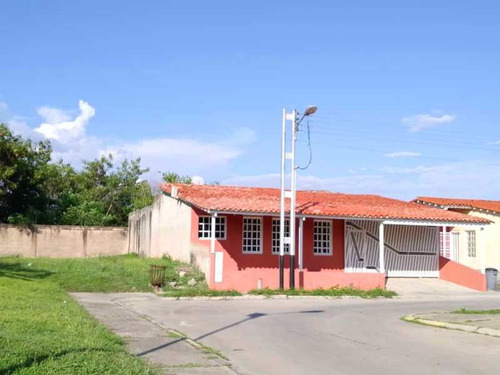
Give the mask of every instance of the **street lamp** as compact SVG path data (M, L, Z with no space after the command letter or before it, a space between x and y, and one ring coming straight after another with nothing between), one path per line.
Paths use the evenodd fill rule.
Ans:
M295 289L295 253L296 201L296 174L297 166L295 163L295 153L296 133L300 124L305 117L314 114L317 110L317 106L308 106L298 121L298 112L294 109L289 115L283 107L282 130L282 147L281 170L281 185L280 218L280 238L279 261L279 287L283 290L284 278L284 246L288 243L290 255L290 289ZM285 199L290 198L290 235L285 237ZM286 159L291 160L291 185L290 190L285 190L285 169ZM291 120L292 139L291 152L287 152L286 145L286 121Z

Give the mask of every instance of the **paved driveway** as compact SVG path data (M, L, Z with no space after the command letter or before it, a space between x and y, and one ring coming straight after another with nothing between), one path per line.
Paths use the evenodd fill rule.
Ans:
M429 299L438 298L448 300L452 300L456 298L471 297L483 295L483 292L478 291L446 281L436 278L388 278L386 285L387 289L395 291L402 297L416 299Z
M400 317L412 313L450 310L463 307L472 308L500 308L500 293L454 295L448 300L441 297L417 298L401 298L390 300L329 299L247 300L204 300L181 301L165 299L151 295L129 295L123 294L99 295L76 295L82 302L94 298L104 298L118 302L139 316L147 317L166 327L173 328L205 344L218 349L229 358L235 370L241 374L385 374L469 374L498 373L500 365L500 339L486 336L413 324L401 321Z

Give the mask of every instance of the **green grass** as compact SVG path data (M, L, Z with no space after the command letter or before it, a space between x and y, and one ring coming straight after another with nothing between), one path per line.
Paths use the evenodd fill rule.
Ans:
M55 282L66 291L75 292L145 292L152 291L149 281L149 264L156 264L166 266L165 278L167 282L175 281L181 286L185 286L190 279L194 278L197 282L197 287L202 289L206 287L204 275L198 270L183 263L166 258L158 259L141 258L134 254L129 255L78 259L29 258L9 257L0 258L0 277L12 275L19 278L28 277L34 279L45 279ZM180 267L189 271L181 278L177 270Z
M121 374L158 374L156 370L142 360L129 354L122 340L112 334L94 319L79 305L75 302L59 287L58 283L73 285L71 280L62 279L46 272L42 266L23 268L8 266L17 263L3 261L0 271L0 374L32 375L51 374ZM62 268L52 268L54 272Z
M325 296L332 297L353 296L363 298L376 298L380 297L387 298L391 298L397 295L395 292L378 288L367 290L361 290L349 287L334 287L325 289L321 288L312 290L308 290L298 289L290 290L268 289L268 288L257 290L257 289L249 291L248 294L255 295L273 296L276 295L301 296Z
M112 375L157 374L156 370L144 361L129 354L122 340L110 332L93 318L65 292L114 292L151 291L149 284L149 264L157 264L166 266L166 282L176 281L178 289L168 287L162 295L173 297L210 296L240 296L238 291L217 291L209 290L200 271L185 264L167 259L145 259L132 255L83 259L61 259L5 257L0 259L0 374L41 374L107 374ZM351 288L331 288L308 291L300 290L254 290L249 294L274 295L353 296L365 298L385 297L390 298L396 293L380 289L363 291ZM195 287L187 287L187 282L193 277L197 282ZM179 276L179 267L187 272L184 277ZM222 357L212 349L206 348L207 352Z
M196 287L200 289L206 289L203 273L185 264L167 259L146 259L131 255L81 259L24 258L12 257L0 258L0 374L118 374L122 375L143 374L157 374L156 370L142 360L129 354L123 342L95 320L65 292L115 292L152 291L149 282L149 267L151 263L166 266L166 282L175 281L182 287L193 277L197 282ZM188 271L184 277L179 276L178 268Z
M317 296L334 297L353 296L363 298L391 298L397 295L395 292L378 288L367 290L366 291L348 287L341 288L337 287L331 287L333 288L323 289L305 290L301 289L289 290L270 289L268 288L251 290L246 294L253 295L258 295L270 297L279 295L294 296ZM186 297L223 297L242 296L243 294L234 290L214 290L198 288L188 288L184 289L177 289L165 290L160 296L177 298Z
M165 290L161 295L165 297L173 297L177 298L182 297L195 297L199 296L210 297L219 297L236 296L240 296L243 294L234 290L212 290L205 288L188 288L186 289L175 289Z
M500 314L500 309L482 310L469 310L465 308L461 308L461 309L453 311L452 312L452 313L459 314Z
M333 287L326 289L302 290L304 289L287 290L271 289L267 288L259 290L255 289L248 292L249 295L259 295L271 297L276 295L297 296L317 296L334 297L353 296L363 298L391 298L397 295L395 292L378 288L366 291L348 287L343 288ZM195 288L188 288L184 289L166 290L160 296L177 298L184 297L196 297L200 296L207 297L221 297L242 296L242 293L232 290L215 290Z

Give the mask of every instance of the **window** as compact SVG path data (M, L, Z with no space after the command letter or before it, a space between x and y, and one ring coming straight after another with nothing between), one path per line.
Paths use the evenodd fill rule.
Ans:
M468 256L471 257L476 257L476 232L474 231L467 231L467 240Z
M247 217L243 219L243 253L254 254L262 253L262 246L261 248L262 240L262 218L253 218Z
M440 234L440 255L447 258L450 258L450 233L446 232L441 231Z
M211 239L211 216L200 216L198 226L198 239ZM215 239L226 239L226 217L217 216L215 220Z
M331 221L323 220L314 220L314 240L313 253L316 255L329 255L333 252L331 250L332 232Z
M272 226L272 253L275 254L279 254L280 242L280 219L274 218L273 217ZM285 227L284 231L285 233L285 237L290 236L290 223L289 219L285 219ZM284 250L285 254L289 254L289 246L290 245L286 244L284 246Z

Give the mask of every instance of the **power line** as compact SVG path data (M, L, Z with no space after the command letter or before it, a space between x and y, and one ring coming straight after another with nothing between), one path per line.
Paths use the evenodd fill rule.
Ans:
M451 146L456 148L469 149L491 152L500 152L500 150L493 149L489 149L461 144L444 142L437 141L437 142L428 141L424 141L405 139L400 139L388 137L382 137L369 134L370 138L380 140L398 143L416 144L438 146ZM314 130L314 129L310 132L314 134L319 134L327 136L335 136L353 138L359 138L366 139L368 134L364 134L359 135L355 134L349 134L338 132L333 132L326 130Z
M310 130L310 126L309 119L307 119L307 131L308 143L309 155L309 159L308 164L304 167L297 166L297 169L304 170L305 170L311 165L312 161L312 150L311 143Z
M348 127L351 129L372 131L375 127L371 127L361 126L365 123L355 120L335 120L328 118L321 118L317 119L315 118L312 122L314 128L315 124L325 125L328 127L341 128ZM485 142L495 140L500 137L500 135L486 135L470 134L459 130L447 131L439 128L439 133L431 132L433 133L426 133L426 136L436 137L434 136L450 138L458 138L459 140L463 140L462 136L468 139L474 139L482 140ZM370 120L370 123L377 125L387 125L389 121L387 120L382 121L378 120ZM354 124L355 126L351 126Z
M383 155L387 154L387 151L378 150L366 148L349 146L338 144L327 142L313 141L310 143L320 145L325 145L337 148L346 149L356 151L361 151L375 153ZM419 155L417 159L427 159L443 161L452 162L457 162L464 163L468 161L466 160L455 159L435 157L431 156ZM485 164L496 166L500 166L500 164L498 163L485 162Z

